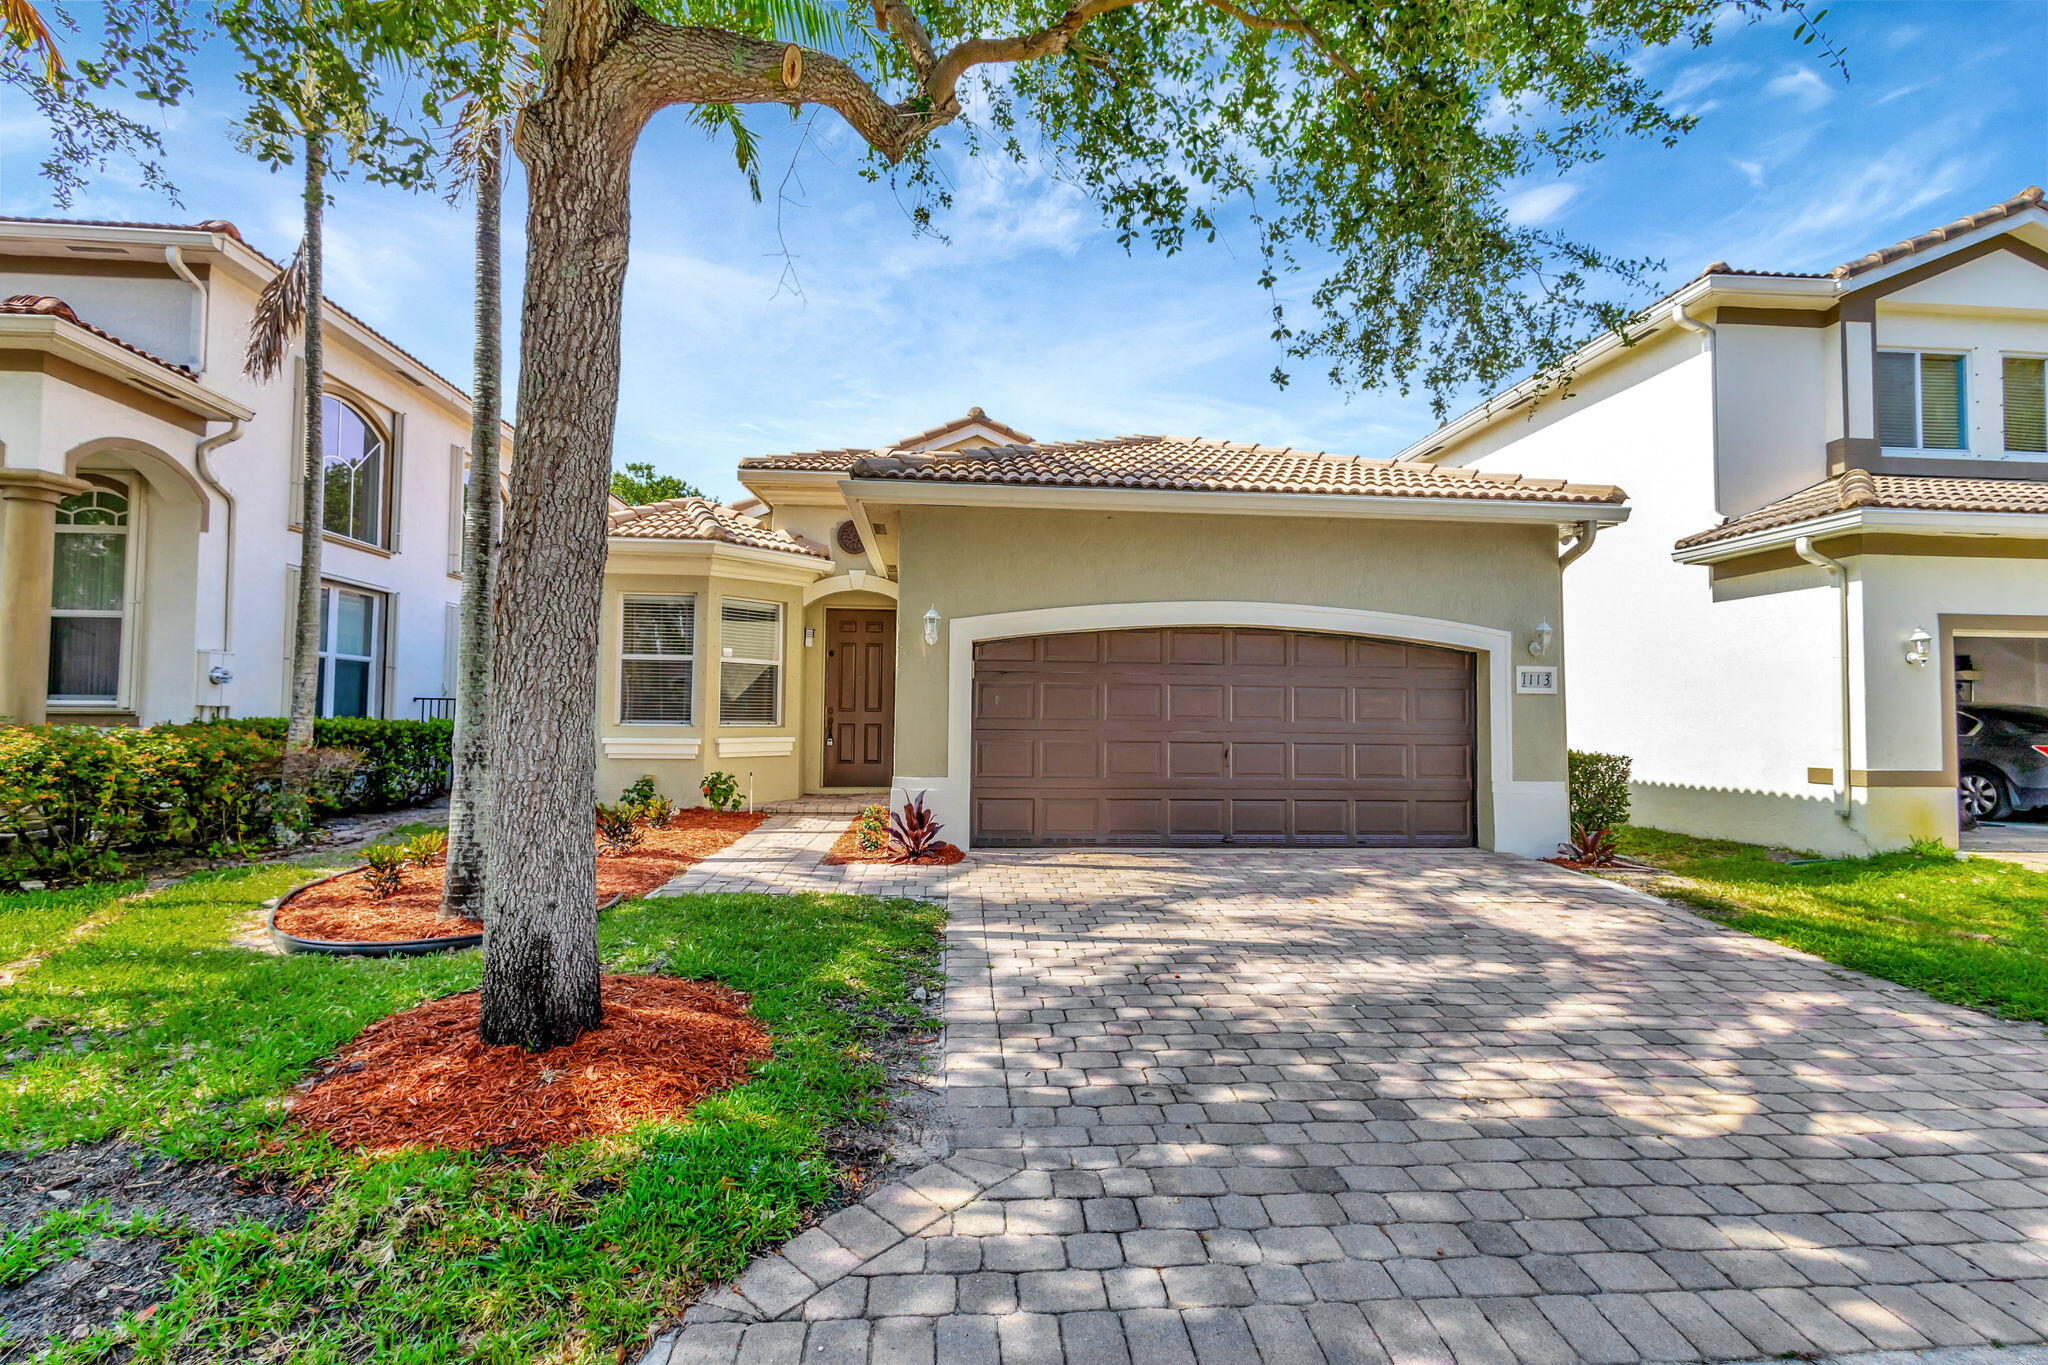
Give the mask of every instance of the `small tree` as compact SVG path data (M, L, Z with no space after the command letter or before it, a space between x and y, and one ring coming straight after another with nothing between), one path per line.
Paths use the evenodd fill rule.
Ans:
M628 462L622 471L614 470L610 476L610 495L632 505L640 505L677 498L705 496L701 490L678 476L657 472L652 464L647 462Z
M1625 756L1573 750L1568 753L1568 788L1570 840L1559 852L1572 861L1606 866L1615 860L1617 844L1615 832L1628 821L1631 799L1631 760Z

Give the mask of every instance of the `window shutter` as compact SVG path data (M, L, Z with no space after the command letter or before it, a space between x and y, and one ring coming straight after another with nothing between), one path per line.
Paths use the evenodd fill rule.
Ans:
M447 553L447 573L459 576L462 569L467 512L465 490L468 460L468 452L459 446L450 446L450 461L449 519Z
M1921 442L1925 449L1965 449L1962 407L1963 391L1962 356L1921 355L1920 360L1921 419Z
M2048 453L2048 359L2005 356L2003 364L2004 444L2006 451Z
M720 603L720 722L729 725L774 725L779 721L781 620L781 607L776 604L727 599Z
M383 541L385 547L396 553L402 549L405 455L405 413L393 412L390 419L390 440L386 455L386 483L388 494L386 530Z
M694 599L690 597L633 595L623 598L621 631L620 716L621 722L681 725L693 724L692 696L695 641Z
M279 715L290 716L296 640L295 623L301 572L298 566L288 566L285 572L285 595L280 636L283 642L281 700Z
M397 648L400 638L398 627L400 604L400 595L394 591L384 596L382 630L377 646L381 656L380 705L375 712L386 718L399 717L397 690Z
M1917 414L1915 354L1905 352L1881 352L1877 355L1876 380L1879 438L1882 447L1911 449L1919 446Z
M289 430L289 444L286 457L289 501L286 511L286 523L291 526L300 525L304 491L303 445L305 432L304 399L307 377L304 356L294 357Z
M444 622L442 696L455 697L459 680L461 611L459 602L449 602L444 606Z

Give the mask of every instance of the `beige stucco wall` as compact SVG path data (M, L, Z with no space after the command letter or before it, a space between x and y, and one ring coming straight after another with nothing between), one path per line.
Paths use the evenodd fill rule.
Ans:
M601 625L598 712L597 791L606 802L643 774L653 775L658 791L685 806L700 803L699 784L707 772L720 770L733 774L756 804L793 798L803 793L804 747L798 737L817 707L808 664L801 639L805 616L802 586L697 571L638 567L607 572ZM626 724L619 721L621 601L630 593L693 594L696 598L697 641L692 726ZM780 603L783 607L782 695L779 725L722 726L718 721L719 602L726 597ZM695 758L633 756L606 752L637 740L687 740L699 740L701 750ZM729 753L733 743L787 740L788 753L767 755Z
M915 623L932 607L947 621L996 613L1120 603L1256 602L1394 613L1509 632L1518 651L1545 620L1560 629L1545 663L1564 661L1557 541L1552 526L1367 519L1302 519L1247 516L912 507L901 509L903 564L900 581L896 755L897 781L946 779L948 788L967 776L949 773L949 652L946 638L928 647ZM1544 798L1561 800L1566 748L1561 694L1510 697L1513 783L1542 784ZM1487 661L1479 661L1480 840L1487 843L1493 823L1491 700Z

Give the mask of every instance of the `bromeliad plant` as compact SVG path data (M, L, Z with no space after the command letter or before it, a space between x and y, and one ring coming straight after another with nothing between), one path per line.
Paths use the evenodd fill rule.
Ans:
M937 853L941 846L938 836L943 827L926 805L924 792L905 803L893 817L890 824L891 862L904 863Z

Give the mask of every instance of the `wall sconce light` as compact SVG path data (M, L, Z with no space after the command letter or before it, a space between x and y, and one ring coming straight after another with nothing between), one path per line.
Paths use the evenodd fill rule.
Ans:
M812 627L805 627L803 630L803 644L805 648L810 648L815 646L816 630Z
M1550 623L1544 621L1535 628L1534 636L1526 648L1531 657L1542 657L1547 651L1553 639L1554 630Z
M933 646L938 642L941 617L934 606L926 611L922 619L923 623L923 636L926 646Z
M1907 638L1908 647L1904 659L1909 665L1923 666L1930 662L1929 646L1933 638L1923 629L1916 628Z

